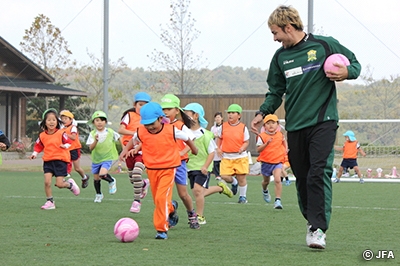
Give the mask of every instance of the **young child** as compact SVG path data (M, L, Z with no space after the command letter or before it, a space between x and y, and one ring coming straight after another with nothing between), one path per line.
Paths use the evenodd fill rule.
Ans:
M228 108L227 112L228 114L228 121L223 123L220 130L218 131L217 146L217 152L220 157L222 157L220 166L221 176L226 182L232 184L232 191L235 196L239 187L239 199L238 203L247 204L247 199L246 195L247 191L247 183L246 176L249 172L249 166L248 155L246 151L249 144L249 132L245 124L240 121L242 110L241 106L237 104L231 104Z
M85 174L84 170L80 167L81 147L77 126L74 125L74 115L68 110L62 110L60 113L60 117L64 127L65 132L67 136L72 142L70 148L70 154L71 160L67 166L67 174L70 174L72 169L72 163L75 170L81 177L82 184L81 185L82 188L86 188L88 186L89 176Z
M40 128L44 131L39 134L39 138L36 140L33 153L30 157L31 160L36 158L39 152L43 152L44 188L47 199L46 203L40 208L46 210L51 210L56 208L53 197L51 188L52 178L54 175L56 178L56 182L55 186L59 188L68 188L77 197L80 193L80 189L72 178L69 178L66 182L64 179L67 175L67 165L70 160L69 148L71 141L63 130L60 130L62 123L58 117L57 111L54 109L47 109L42 116L42 121L40 124Z
M86 144L88 145L91 152L92 166L91 165L94 182L94 186L96 193L94 201L96 203L101 203L104 196L101 191L101 180L106 180L109 184L109 194L115 194L117 190L116 183L116 179L114 178L108 173L112 165L112 161L118 159L118 154L115 143L119 139L120 135L110 128L106 128L107 116L103 111L95 111L93 114L89 123L94 125L95 129L90 132Z
M215 193L222 193L231 198L233 197L232 191L228 188L224 182L219 181L217 186L211 186L209 187L210 173L213 167L213 162L216 145L214 141L214 134L206 129L208 123L204 117L205 113L203 107L197 103L190 103L183 108L188 116L190 116L195 123L190 129L193 133L195 137L194 143L198 149L198 154L195 156L189 152L189 160L187 164L188 175L192 192L195 198L197 212L198 222L194 219L189 218L189 222L195 229L199 228L199 224L206 224L206 220L204 214L205 197Z
M334 181L335 183L339 183L344 170L349 168L354 170L357 174L359 178L360 183L363 184L364 182L362 175L357 163L357 156L360 152L362 156L366 156L365 152L364 152L359 143L356 139L354 132L349 130L342 135L345 136L345 142L343 147L335 147L335 150L343 151L343 159L340 166L339 171L335 180Z
M2 151L6 151L10 146L11 145L9 140L5 134L0 129L0 150ZM2 163L2 156L0 151L0 166Z
M214 135L214 141L218 136L218 131L221 126L222 126L223 121L223 117L221 112L216 112L214 116L214 125L213 125L210 130ZM214 153L213 166L212 172L215 176L216 181L220 181L221 180L220 173L220 167L221 157L219 157L217 152Z
M193 207L192 199L187 189L187 169L186 165L188 160L188 155L189 147L181 140L177 140L177 144L179 148L181 157L181 164L176 170L175 178L175 182L178 194L186 208L189 220L193 219L197 219L196 213ZM161 106L165 115L170 121L170 123L187 134L192 141L194 139L194 135L189 129L194 123L192 119L187 115L183 111L180 106L180 99L172 94L166 94L161 100ZM171 220L171 227L175 226ZM191 226L191 223L188 224Z
M279 122L278 117L273 114L269 114L263 119L265 131L259 134L257 140L257 150L260 154L257 160L261 162L261 174L263 175L262 190L264 199L268 204L271 200L271 197L268 188L270 181L270 177L274 175L275 193L274 209L283 209L281 201L282 185L281 181L282 167L287 150L287 145L285 137L280 130L278 132Z
M134 156L125 157L125 162L128 169L128 174L130 182L133 186L134 194L134 200L130 208L130 212L135 213L139 213L141 209L141 200L146 196L149 185L148 179L142 180L142 174L145 168L142 158L142 153L140 150L138 153L133 155ZM123 113L119 128L118 133L122 135L121 139L122 147L125 147L127 143L131 140L133 136L140 124L140 109L146 104L151 101L151 96L144 92L139 92L135 94L134 99L133 108L127 110Z
M155 239L168 239L169 221L178 219L176 205L172 203L172 195L176 168L181 165L181 160L178 147L176 143L178 139L183 140L189 147L193 154L197 154L197 148L187 134L170 124L166 123L165 115L160 105L154 102L150 102L143 106L140 112L141 118L141 124L134 135L134 141L138 141L139 145L129 152L135 155L141 148L143 152L143 159L146 164L147 173L150 181L150 185L155 207L153 217L154 226L157 231ZM134 143L130 142L127 145Z

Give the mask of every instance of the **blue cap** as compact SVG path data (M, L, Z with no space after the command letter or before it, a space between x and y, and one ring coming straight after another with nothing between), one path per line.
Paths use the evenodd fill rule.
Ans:
M348 137L350 141L355 141L356 139L355 135L353 131L350 130L346 132L342 135L345 136L347 136Z
M207 120L204 117L205 114L204 109L199 103L189 103L183 108L184 110L193 111L193 112L198 114L199 116L199 123L201 127L206 128L208 124Z
M164 117L165 115L161 107L161 105L155 102L150 102L146 104L145 104L140 110L141 121L140 122L141 124L146 125L154 123L159 117Z
M150 102L151 100L151 96L145 92L139 92L135 94L134 98L134 102L142 101L143 102Z

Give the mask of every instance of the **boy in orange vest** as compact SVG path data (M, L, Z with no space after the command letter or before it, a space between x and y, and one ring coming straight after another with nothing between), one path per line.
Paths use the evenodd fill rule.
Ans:
M86 188L88 186L89 176L85 174L84 170L80 167L81 145L79 138L79 134L77 126L73 124L74 119L74 115L68 110L62 110L60 113L60 117L64 127L65 132L69 138L72 142L70 148L70 152L71 160L68 164L67 169L67 173L70 174L72 169L72 163L75 170L81 177L82 185L81 183L82 188Z
M257 160L261 162L261 173L263 177L262 187L264 200L268 203L272 200L268 190L268 186L270 182L270 176L274 175L275 191L275 196L274 209L282 209L281 196L282 188L281 177L283 164L287 150L287 145L286 140L281 131L278 131L279 123L278 117L273 114L269 114L263 119L265 131L259 134L257 140L257 150L260 154Z
M354 170L357 174L359 178L360 184L363 184L364 182L363 178L358 166L357 161L357 156L360 152L362 156L366 156L365 152L364 152L359 143L356 139L354 132L349 130L342 135L345 136L345 142L343 147L335 147L335 150L343 151L343 159L341 164L336 179L332 182L339 183L344 170L349 168Z
M140 114L141 116L141 124L134 135L132 140L128 142L121 153L120 158L123 159L131 155L136 154L139 150L143 151L143 158L150 183L155 208L153 216L153 220L154 226L157 231L155 239L167 239L170 220L175 225L178 219L176 202L172 203L172 195L176 168L181 165L181 159L178 146L176 143L177 139L183 140L190 148L192 153L196 155L198 151L193 141L189 139L188 135L174 126L166 122L165 115L159 103L149 102L141 108ZM133 148L134 141L136 141L140 144Z
M219 156L222 157L220 167L221 178L227 182L233 184L231 189L234 195L236 195L239 187L239 198L238 203L244 204L247 203L247 199L246 195L247 191L247 181L246 176L249 172L249 166L248 155L246 151L249 144L249 132L245 124L240 121L242 111L242 107L237 104L231 104L228 108L227 112L228 114L228 121L223 123L217 134L217 148L216 150Z

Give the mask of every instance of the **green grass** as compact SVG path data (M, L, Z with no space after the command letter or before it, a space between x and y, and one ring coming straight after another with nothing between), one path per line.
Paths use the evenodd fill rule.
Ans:
M151 194L144 199L141 214L133 214L129 212L133 190L125 174L116 174L118 191L114 196L104 193L105 197L101 204L93 204L94 194L93 183L77 197L67 190L52 189L57 209L48 212L40 209L45 200L43 188L43 175L39 172L0 172L0 196L1 200L0 215L0 265L358 265L364 262L361 255L363 250L394 250L395 260L374 260L374 265L385 262L394 265L400 263L400 231L399 184L377 183L344 183L334 184L333 211L330 229L327 233L327 249L322 251L310 249L305 245L306 222L301 215L298 207L294 183L283 187L283 210L274 210L272 204L264 203L260 190L261 176L248 176L248 205L237 205L237 195L233 200L218 194L207 197L205 212L207 223L198 230L188 229L184 207L175 192L174 197L180 204L178 211L181 219L176 228L170 230L168 240L154 240L155 232L152 222L153 205ZM133 217L140 226L140 236L132 243L121 243L113 236L113 225L121 217ZM107 191L107 186L103 184L103 193Z

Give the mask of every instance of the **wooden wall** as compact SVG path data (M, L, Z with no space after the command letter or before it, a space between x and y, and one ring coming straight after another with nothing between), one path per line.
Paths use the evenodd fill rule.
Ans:
M226 120L226 111L230 104L234 103L238 104L242 107L243 111L241 121L246 124L250 132L250 124L255 115L255 112L259 110L260 105L264 102L265 96L264 94L245 94L229 95L225 94L205 95L189 95L191 94L179 95L177 94L181 102L180 104L182 108L188 104L192 102L196 102L202 105L205 111L205 119L209 122L208 129L210 129L214 122L214 114L217 112L222 112L225 122ZM253 155L257 155L256 148L256 137L254 133L250 133L250 141L249 150ZM284 114L283 103L275 113L280 119L284 119Z

